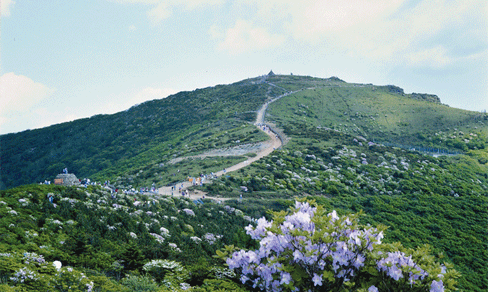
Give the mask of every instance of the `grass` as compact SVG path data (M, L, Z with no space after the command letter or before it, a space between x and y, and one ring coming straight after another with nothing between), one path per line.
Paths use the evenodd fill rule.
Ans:
M410 98L406 95L395 94L378 90L374 86L360 87L349 86L337 87L328 86L304 90L282 98L269 106L269 119L281 127L299 123L307 126L320 127L328 127L345 133L363 136L371 140L378 140L388 142L398 142L406 144L428 144L422 141L440 131L448 133L459 130L483 133L488 133L488 119L483 114L449 107L439 103L429 102Z

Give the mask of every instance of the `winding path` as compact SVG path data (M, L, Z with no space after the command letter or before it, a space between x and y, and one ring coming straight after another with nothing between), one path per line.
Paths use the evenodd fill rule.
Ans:
M296 92L297 91L288 92L265 102L259 110L258 109L256 120L254 124L257 128L267 134L270 138L270 140L263 142L263 144L257 152L255 157L251 157L244 161L227 168L214 173L218 177L230 172L238 170L247 166L253 162L258 160L272 153L276 149L282 146L282 142L276 133L272 132L268 126L264 123L264 119L268 105L273 102L283 97ZM172 193L171 186L162 187L158 189L158 194L172 196L181 196L181 192L178 192L178 188L182 186L182 190L186 190L193 184L188 181L176 183L176 188ZM198 199L204 197L205 193L198 190L190 194L190 199ZM235 198L224 198L210 197L206 196L206 198L223 201ZM206 157L206 155L198 155L202 158ZM204 183L212 182L207 180Z

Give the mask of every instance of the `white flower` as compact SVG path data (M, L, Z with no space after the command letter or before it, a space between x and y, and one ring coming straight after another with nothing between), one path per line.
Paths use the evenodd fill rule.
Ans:
M191 288L191 285L187 283L180 283L180 286L182 290L187 290Z
M150 233L150 235L154 237L156 240L157 241L162 244L163 243L165 239L161 235L154 233Z
M193 236L189 238L193 241L193 242L198 244L199 243L202 241L199 237Z
M185 209L182 210L186 213L186 214L191 216L195 216L195 214L193 210L185 208Z
M165 237L169 237L170 235L169 230L163 227L161 227L160 230L162 236Z
M58 271L61 269L62 265L63 264L59 261L54 261L53 264Z

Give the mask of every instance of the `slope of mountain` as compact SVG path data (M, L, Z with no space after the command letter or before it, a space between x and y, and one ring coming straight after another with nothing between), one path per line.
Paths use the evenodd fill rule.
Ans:
M187 92L182 92L161 100L154 100L113 115L101 115L40 129L0 136L1 161L0 178L0 190L23 184L50 180L65 167L80 177L89 177L101 180L114 180L129 173L133 177L141 171L151 170L143 179L129 180L133 185L145 185L153 183L163 185L185 177L166 177L160 175L170 170L157 168L175 157L191 155L207 150L239 144L253 143L267 138L249 124L255 119L256 112L266 100L291 91L299 91L270 104L267 119L273 121L281 128L289 132L299 132L306 126L327 127L351 134L361 135L370 140L395 143L407 147L420 146L460 152L482 148L488 132L488 115L451 108L441 104L436 96L421 94L404 94L402 89L394 86L378 86L347 83L335 77L324 79L296 76L271 75L246 80L229 85L223 85ZM221 165L234 163L221 161L214 164Z
M264 139L265 135L253 137L254 128L245 130L241 127L254 119L253 113L266 98L267 94L272 96L281 92L277 89L261 82L245 81L226 86L219 86L187 92L182 92L164 99L147 102L123 112L111 115L100 115L67 123L60 124L45 128L0 136L1 162L1 179L0 188L8 188L22 184L50 180L65 167L80 177L107 178L123 173L132 168L138 168L172 158L172 154L183 155L186 150L194 152L234 144L233 141L241 139L242 143ZM215 138L205 143L195 143L203 138ZM193 146L187 150L184 145Z
M114 115L94 117L37 130L0 136L1 154L1 189L52 178L65 167L79 176L100 180L110 180L119 186L161 186L230 166L244 160L245 156L208 157L203 160L187 158L212 150L216 151L243 144L250 145L268 138L252 124L256 118L256 111L266 102L270 102L264 121L276 128L287 142L281 149L243 169L226 175L200 188L212 195L237 198L243 194L245 203L238 207L249 215L257 217L265 213L263 206L281 208L296 196L310 196L326 206L345 212L366 211L365 222L391 226L387 241L402 241L408 248L430 243L435 253L441 253L461 272L460 287L467 291L481 291L488 288L488 240L486 230L488 214L488 115L452 108L442 104L437 96L425 94L405 94L401 88L394 86L379 86L347 83L337 78L322 79L300 76L271 75L246 80L233 84L180 93L162 100L151 101ZM16 200L29 195L22 188L13 190ZM73 194L77 200L88 200L84 195ZM7 237L1 243L8 244L13 238ZM228 202L236 208L239 202ZM45 189L36 192L45 196Z

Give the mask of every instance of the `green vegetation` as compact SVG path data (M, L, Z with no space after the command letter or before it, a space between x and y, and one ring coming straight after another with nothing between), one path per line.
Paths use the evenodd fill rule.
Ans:
M400 241L407 249L429 244L433 252L452 264L462 274L457 286L464 291L488 290L488 236L486 232L488 217L488 115L451 108L442 104L436 96L416 93L405 94L400 87L351 84L334 77L327 79L279 75L246 80L233 84L180 93L162 100L151 101L117 114L93 117L42 129L0 136L1 157L0 182L0 209L0 254L11 254L0 258L0 290L8 291L14 283L9 279L22 268L27 268L42 280L34 281L40 290L58 283L62 286L81 279L83 272L99 291L176 291L183 288L172 284L188 283L197 291L252 291L241 283L212 256L226 243L251 250L256 244L242 230L250 218L269 217L268 210L286 210L297 196L312 198L329 210L334 208L342 215L364 211L361 224L389 226L385 242L390 243ZM240 156L210 156L203 158L198 155L264 141L268 137L251 124L264 101L291 91L297 91L269 104L266 120L275 124L290 140L285 146L245 168L222 177L200 188L210 195L237 198L226 202L227 208L207 202L202 205L179 199L118 195L115 199L99 188L82 189L32 185L10 188L24 184L50 180L65 167L79 177L102 181L109 180L120 188L168 185L202 173L214 172L254 156L250 153ZM25 263L24 252L40 254L46 263ZM67 269L58 277L51 263L60 260ZM212 244L202 239L207 233L224 236ZM171 234L160 243L151 233L162 235L163 227ZM46 200L47 193L54 193L56 207ZM439 152L461 154L435 157L427 155ZM191 209L196 216L187 215L182 209ZM34 290L33 283L26 283L22 287ZM149 201L146 205L134 203Z
M122 112L111 115L100 115L30 131L0 136L0 149L2 149L2 167L0 171L0 189L10 188L18 185L50 180L66 167L77 176L103 180L116 178L130 172L135 172L149 165L165 163L174 157L215 148L262 141L267 136L248 125L255 120L255 114L268 95L279 94L272 86L248 80L228 86L219 86L187 92L181 92L164 99L146 102Z
M485 264L488 259L488 237L486 233L486 223L488 219L488 163L480 164L478 154L434 157L402 149L375 145L368 146L366 142L338 131L310 127L296 132L304 138L293 135L291 141L285 148L252 164L250 169L230 175L204 188L209 193L237 197L240 193L246 198L271 200L281 198L291 199L298 194L312 197L325 206L348 213L365 210L365 222L373 224L384 224L390 227L386 240L390 242L400 241L407 247L413 248L425 244L431 244L435 253L442 253L464 276L459 282L461 287L469 291L477 291L488 286L488 270ZM250 207L241 209L258 217L264 210L259 211L259 203L252 203ZM241 192L241 186L247 187L248 192Z
M269 119L284 129L287 134L291 132L299 132L305 127L316 127L329 128L353 135L360 135L372 141L390 142L409 147L422 146L463 152L469 149L484 149L486 138L488 134L488 114L473 112L452 108L437 102L432 102L429 95L411 94L404 94L402 89L394 86L380 86L331 82L330 79L299 80L292 82L288 76L276 76L269 79L276 84L286 88L295 89L299 86L307 89L285 97L271 104L268 111ZM293 82L293 86L288 85Z
M80 291L86 291L87 284L93 286L95 291L176 291L182 282L192 286L203 286L201 291L214 286L242 287L226 274L230 273L214 256L217 250L228 243L243 247L255 247L243 230L251 219L236 209L215 204L208 201L202 204L195 204L186 199L156 198L120 194L112 195L100 187L81 188L38 185L28 185L0 192L0 284L12 286L29 291L65 291L57 288L76 285ZM53 261L60 261L62 265L61 274L54 268ZM48 201L47 194L55 196L52 204ZM21 271L29 271L30 278Z

